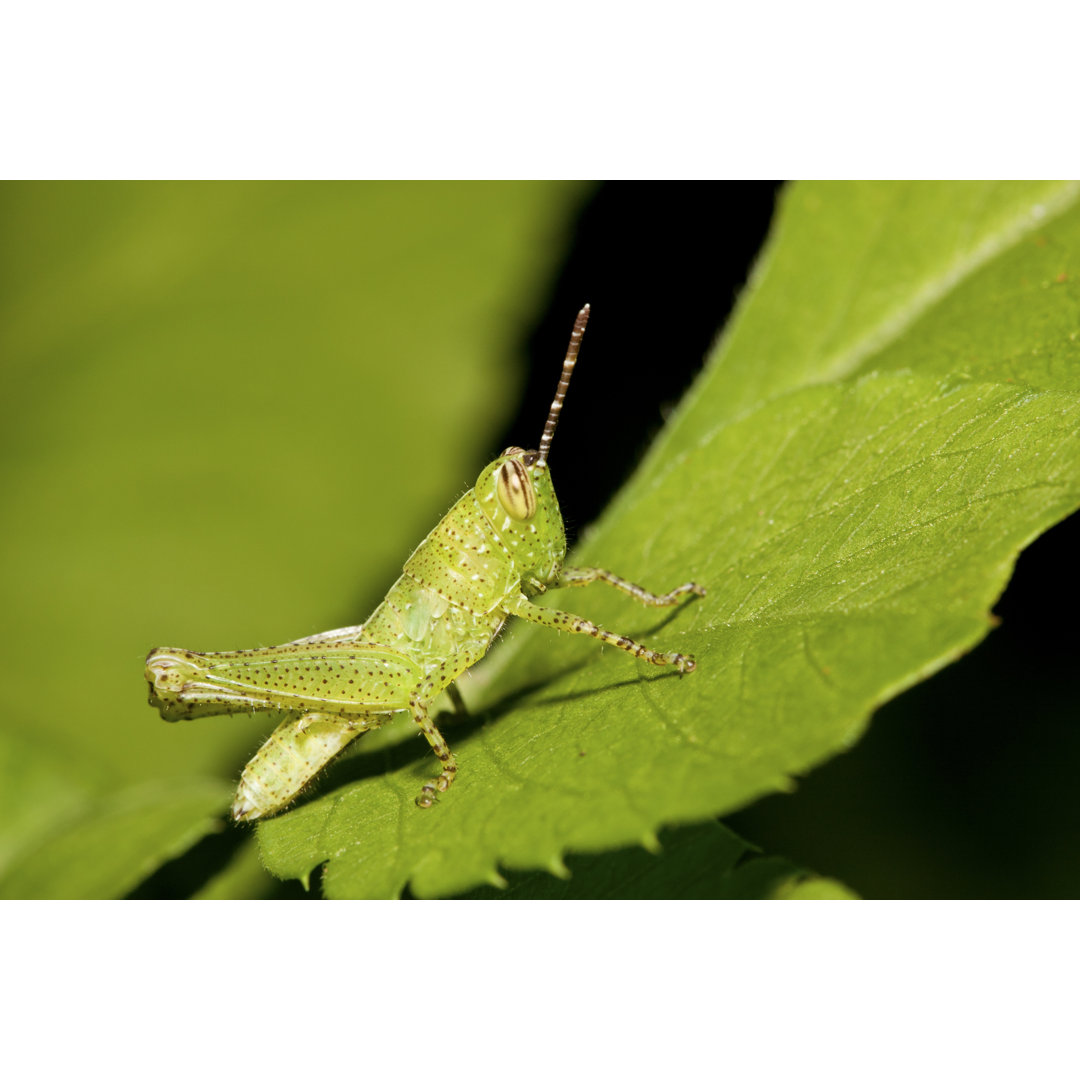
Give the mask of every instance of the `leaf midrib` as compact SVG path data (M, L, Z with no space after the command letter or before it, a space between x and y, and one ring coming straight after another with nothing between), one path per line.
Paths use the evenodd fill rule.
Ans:
M845 377L858 369L866 358L881 352L896 341L928 311L952 292L957 286L998 255L1015 246L1032 233L1047 226L1075 205L1080 194L1080 182L1064 182L1057 192L1038 203L1043 209L1043 214L1036 216L1031 205L1025 206L994 232L966 252L956 253L952 262L937 274L932 275L890 314L885 314L847 349L837 353L832 361L823 365L821 381L830 381Z
M741 422L764 406L804 387L836 381L855 373L869 357L881 354L962 283L998 255L1015 246L1032 233L1045 228L1075 206L1080 199L1080 181L1063 181L1059 190L1038 201L1044 212L1037 217L1032 214L1032 204L1027 204L1003 225L965 253L959 254L939 273L933 274L902 303L876 320L847 349L839 351L830 359L827 351L823 353L817 375L805 378L720 420L705 438L733 424ZM711 353L705 360L706 368L688 392L680 408L654 441L638 471L639 476L648 476L656 467L652 464L666 455L668 443L677 430L680 418L694 410L705 382L712 377L731 347L732 332L741 311L738 304ZM755 287L772 270L771 253L777 237L769 235L760 256L761 275L751 275L747 288ZM849 310L856 294L852 292L845 307Z

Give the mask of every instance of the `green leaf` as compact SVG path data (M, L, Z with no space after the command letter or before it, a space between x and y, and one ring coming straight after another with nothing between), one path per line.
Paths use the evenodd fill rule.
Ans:
M325 794L259 827L264 862L273 873L304 878L323 862L328 896L397 896L407 883L418 896L444 895L500 880L498 868L563 872L563 855L651 843L661 825L705 820L792 785L792 778L853 744L876 706L974 646L991 628L989 613L1022 546L1080 505L1080 337L1074 259L1080 244L1080 188L1062 184L809 184L787 191L774 231L728 333L648 459L573 557L577 563L602 565L658 591L692 578L708 586L709 597L660 617L598 587L565 594L558 602L625 635L697 656L697 672L673 678L587 640L521 626L464 691L477 715L443 728L459 759L459 779L437 808L425 814L412 805L420 784L438 769L421 742L381 732L330 774Z
M17 860L21 852L35 849L42 839L82 815L91 797L91 789L82 776L77 762L66 760L61 754L22 735L0 729L0 882L11 863Z
M166 862L188 850L199 840L225 826L221 815L231 799L232 787L226 781L190 779L167 784L149 783L131 787L92 803L78 819L41 840L33 849L24 849L0 881L0 898L46 899L121 898Z

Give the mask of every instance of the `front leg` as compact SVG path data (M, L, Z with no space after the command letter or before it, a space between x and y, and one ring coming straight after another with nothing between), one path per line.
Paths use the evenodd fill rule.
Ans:
M446 791L455 778L457 770L456 759L441 733L429 716L424 696L419 692L409 701L409 708L416 722L442 766L442 771L435 780L424 784L420 794L415 800L418 807L426 809L431 807L437 800L437 795Z
M420 795L415 800L418 807L428 809L437 802L439 794L446 792L455 779L457 772L457 759L428 712L429 706L444 689L448 693L455 712L459 715L469 715L455 681L458 675L470 668L482 658L486 651L484 644L477 644L461 651L453 664L445 663L431 676L415 688L410 696L408 706L416 723L443 767L439 776L423 785Z
M609 631L585 619L569 613L532 604L525 596L520 594L507 603L506 610L512 614L532 622L554 629L589 635L632 654L638 658L659 666L673 665L681 672L687 673L695 670L696 664L692 657L675 652L663 653L652 650L626 637Z
M563 567L554 588L584 586L596 581L601 581L632 597L646 606L668 606L676 604L680 597L689 594L700 596L706 596L706 589L692 582L683 584L663 595L657 595L606 570L594 567Z

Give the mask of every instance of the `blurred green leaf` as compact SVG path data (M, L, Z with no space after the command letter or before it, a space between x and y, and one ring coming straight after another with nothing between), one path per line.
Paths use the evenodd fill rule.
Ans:
M195 893L193 899L237 899L270 898L283 886L268 874L259 861L254 835L248 836L238 847L225 867Z
M232 785L222 780L193 778L133 786L91 803L80 817L21 852L0 880L0 898L45 899L121 898L166 862L188 850L196 841L224 827L222 814L231 799Z
M324 890L333 896L445 895L499 880L498 868L561 872L566 851L595 852L653 840L661 825L705 820L791 785L791 779L854 743L876 706L974 646L991 626L988 614L1024 544L1080 505L1077 287L1071 264L1080 239L1077 185L811 184L789 190L765 254L717 353L649 458L575 555L575 562L603 565L657 590L693 577L711 590L706 599L659 618L602 589L572 592L561 603L620 632L698 656L698 671L684 678L658 673L588 640L521 627L465 691L477 715L443 729L459 758L460 778L436 810L419 812L412 799L436 765L420 741L381 732L330 774L325 794L259 827L264 863L281 877L304 877L325 861ZM791 894L844 891L840 886L788 884Z
M788 900L850 900L859 899L858 895L842 883L830 878L796 872L778 883L770 898Z
M0 536L0 609L5 614L0 666L0 775L4 776L0 861L96 795L148 778L176 779L210 773L234 776L273 722L264 717L167 726L147 704L142 662L150 647L172 643L207 650L269 644L359 620L397 574L402 560L492 448L485 443L520 388L515 347L564 242L565 221L585 189L566 184L8 184L0 186L0 338L5 416L0 431L0 494L7 526ZM30 731L40 757L11 764L4 739Z
M24 851L32 851L42 839L67 823L77 820L91 800L92 785L83 778L78 762L69 760L64 755L16 733L0 730L0 882L11 863Z

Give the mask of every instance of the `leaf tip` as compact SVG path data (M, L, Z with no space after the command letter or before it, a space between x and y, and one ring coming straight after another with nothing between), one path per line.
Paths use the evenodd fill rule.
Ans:
M508 882L499 872L494 866L487 872L484 879L486 883L499 890L505 890L508 886Z
M643 848L649 853L653 855L662 855L663 849L656 832L652 830L647 830L639 840Z
M546 864L546 870L554 876L563 880L568 880L572 876L560 853L555 853L550 858Z
M784 794L793 794L797 789L798 785L795 778L787 775L783 775L776 779L775 788L777 793Z

